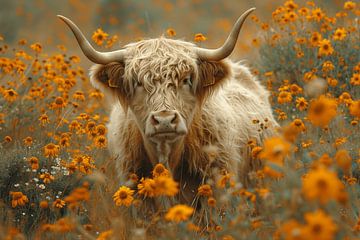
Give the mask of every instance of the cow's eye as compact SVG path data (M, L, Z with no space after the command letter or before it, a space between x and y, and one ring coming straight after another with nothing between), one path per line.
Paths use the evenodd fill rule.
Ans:
M190 75L188 76L185 78L184 77L183 83L184 85L188 85L188 86L192 87L192 79Z

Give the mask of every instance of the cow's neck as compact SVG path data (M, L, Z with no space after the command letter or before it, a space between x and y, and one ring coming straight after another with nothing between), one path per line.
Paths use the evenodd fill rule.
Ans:
M154 166L158 163L161 163L170 170L174 170L178 164L181 158L181 155L183 151L184 147L184 139L182 138L174 142L152 142L146 139L144 139L144 145L147 155Z

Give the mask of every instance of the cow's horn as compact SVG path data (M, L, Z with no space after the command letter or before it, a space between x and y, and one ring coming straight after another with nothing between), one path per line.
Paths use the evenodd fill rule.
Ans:
M106 64L112 62L118 62L124 59L125 55L125 50L123 49L111 52L102 52L96 51L85 37L79 28L69 19L63 16L59 15L57 15L60 19L64 21L70 28L75 36L77 40L79 45L83 52L89 60L95 63L102 64Z
M224 44L220 48L216 49L212 49L196 48L196 52L199 58L204 59L202 60L218 61L223 59L229 56L232 52L235 46L239 33L244 22L248 15L255 10L255 8L251 8L245 12L240 16L235 24L232 29L229 35Z

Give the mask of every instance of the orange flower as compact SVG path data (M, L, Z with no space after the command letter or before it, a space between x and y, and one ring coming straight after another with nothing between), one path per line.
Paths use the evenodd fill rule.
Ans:
M10 102L14 102L17 98L18 94L15 90L11 89L10 89L3 91L3 96L6 101Z
M324 127L328 125L331 120L336 116L337 112L337 104L335 100L333 99L328 98L322 95L311 103L308 113L308 118L311 122L313 125L318 126Z
M43 209L47 209L49 206L49 205L48 201L42 201L39 203L39 207Z
M278 99L277 99L279 104L281 104L288 103L292 101L292 96L290 92L283 91L279 93Z
M155 181L156 191L156 195L160 195L173 196L177 194L179 190L178 187L178 183L175 182L171 177L165 176L159 176L154 179Z
M284 239L291 240L300 240L304 239L303 236L303 226L297 221L293 219L290 219L282 224L279 229L279 233Z
M53 103L51 105L53 109L62 108L66 107L67 103L65 101L62 97L57 97Z
M24 139L23 140L24 144L27 146L31 146L33 142L33 139L29 136Z
M350 80L350 84L356 86L360 86L360 73L354 73L351 78Z
M347 10L351 10L356 8L356 3L352 1L348 1L344 3L344 9Z
M195 33L194 41L197 42L201 42L206 40L207 38L201 33L197 33L196 35Z
M208 197L212 196L213 193L210 185L206 184L202 185L198 188L198 194L202 196L206 196Z
M30 44L30 48L34 50L36 53L40 53L42 50L42 45L41 47L40 43L35 43L31 45Z
M55 157L59 155L60 146L58 145L52 144L54 143L51 143L47 144L44 148L44 156L47 157Z
M49 183L55 179L55 177L48 173L44 173L40 175L40 179L42 179L45 184L48 184Z
M155 181L153 179L147 178L146 179L142 178L140 181L140 182L137 187L138 187L138 193L145 196L146 197L154 197L156 194L156 188Z
M154 168L152 172L153 177L155 178L161 176L170 176L170 174L168 170L163 166L165 165L163 165L159 163L160 164L157 164Z
M106 33L100 28L99 28L93 33L92 38L92 39L97 45L101 46L105 40L106 40L109 35Z
M166 32L169 37L173 37L176 36L176 31L172 28L168 28L166 31Z
M315 8L317 9L313 9L312 12L312 18L319 22L325 15L323 11L319 8Z
M21 192L10 192L10 194L12 198L11 204L13 208L17 207L18 206L23 206L27 203L29 202L29 201L26 195L25 195Z
M39 168L39 162L38 158L34 157L30 157L28 160L29 164L31 165L31 169L35 170Z
M264 145L264 150L261 152L259 156L261 159L265 159L272 163L278 164L278 165L282 166L284 158L289 154L290 150L290 144L283 139L279 137L273 137L265 140Z
M316 46L318 46L320 41L322 40L322 38L321 34L317 32L313 32L311 37L310 40L310 44L315 47Z
M335 238L335 234L337 231L337 226L333 219L321 210L317 210L317 211L309 213L306 213L304 217L306 221L306 225L304 227L304 239L315 239L330 240Z
M343 28L338 28L334 33L333 39L339 41L343 40L343 38L344 40L347 34L346 30Z
M323 204L324 204L331 200L336 200L341 193L343 185L341 181L340 181L335 173L322 167L318 168L310 171L303 179L303 183L302 192L306 199L311 200L319 200Z
M41 126L45 126L46 124L50 123L49 118L47 114L43 114L37 119L41 122L40 123Z
M105 148L107 145L107 140L105 136L99 135L101 136L97 136L94 140L94 145L99 148Z
M351 167L352 161L352 159L347 150L343 149L337 151L334 158L335 158L337 164L345 173L349 171Z
M123 205L127 207L129 207L131 204L134 198L133 199L133 195L135 191L125 186L121 186L115 193L114 192L113 199L117 207Z
M53 207L61 209L62 208L66 205L65 201L60 199L56 199L53 203Z
M324 55L328 56L332 54L334 51L333 47L332 47L331 43L328 39L324 39L320 41L319 42L319 48L318 52L319 56L323 56Z
M171 221L178 223L182 221L184 221L188 220L191 215L193 214L194 210L193 208L186 205L179 204L172 207L170 208L166 214L165 217L166 220Z
M349 104L349 108L350 114L358 118L360 118L360 100L356 100L358 101L352 101L350 105Z

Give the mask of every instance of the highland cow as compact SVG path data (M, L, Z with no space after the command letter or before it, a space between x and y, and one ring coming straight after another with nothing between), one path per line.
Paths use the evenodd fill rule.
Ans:
M109 149L116 160L116 168L123 184L131 172L143 177L150 175L151 169L158 163L163 163L171 172L180 185L180 194L186 201L191 202L197 191L198 186L213 177L214 169L232 173L245 184L249 184L249 173L255 170L261 163L252 157L248 141L253 140L260 145L265 138L273 133L276 125L268 99L269 93L250 72L248 68L238 62L233 62L227 58L233 51L241 28L246 18L254 9L249 9L238 19L224 45L217 49L205 49L188 42L163 37L139 41L127 45L122 49L111 52L98 52L90 44L75 24L64 16L59 16L72 30L83 52L95 64L90 71L90 79L94 87L101 90L108 98L112 108L108 130Z

